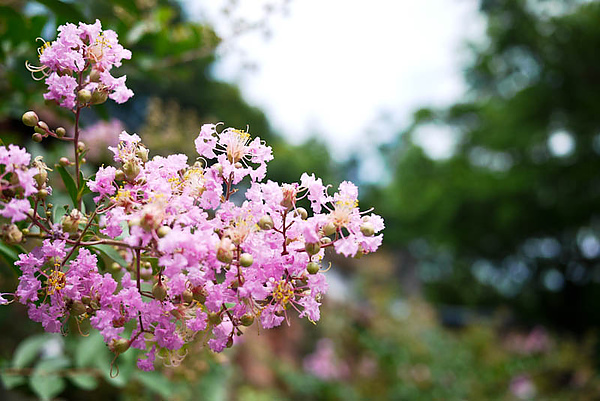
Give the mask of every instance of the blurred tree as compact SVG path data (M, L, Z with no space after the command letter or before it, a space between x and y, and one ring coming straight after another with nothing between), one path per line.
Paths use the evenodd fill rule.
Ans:
M475 60L466 73L471 90L465 101L442 110L423 109L414 114L414 123L387 154L396 167L393 182L386 188L374 191L372 204L379 200L377 210L386 210L388 244L405 244L420 261L429 296L437 302L480 306L507 302L517 307L522 317L549 322L577 332L599 325L600 281L600 119L600 73L598 69L600 38L600 4L595 2L528 1L522 0L483 0L480 7L487 19L487 40L483 46L473 46ZM427 147L442 135L455 141L452 155L444 159L427 156Z

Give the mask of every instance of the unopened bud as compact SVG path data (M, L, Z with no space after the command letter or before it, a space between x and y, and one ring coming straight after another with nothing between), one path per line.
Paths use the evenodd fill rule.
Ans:
M126 178L125 174L122 170L118 169L115 173L115 180L120 181L124 181Z
M253 257L251 254L247 253L243 253L240 257L240 262L241 266L246 267L248 267L252 265L253 263Z
M75 301L71 304L70 309L70 311L72 315L77 316L84 314L87 310L86 306L80 301Z
M99 82L100 80L100 72L96 69L92 69L90 73L89 78L91 82Z
M42 141L43 140L43 136L39 133L37 132L32 135L32 139L34 142L38 142L38 143Z
M360 228L361 233L366 236L369 237L374 235L375 231L373 224L369 222L366 222L362 224Z
M246 313L241 317L240 321L242 325L247 327L253 324L254 320L254 316L252 314Z
M167 290L161 280L160 280L156 283L155 283L152 289L152 293L155 298L156 299L161 301L165 299L167 295Z
M64 167L70 165L70 162L68 158L66 157L61 157L59 160L59 164Z
M306 220L308 217L308 213L305 208L301 207L297 207L294 212L294 216L299 216L302 220Z
M318 243L307 243L305 244L305 248L306 252L310 255L314 255L317 254L320 250L320 244Z
M115 262L113 262L110 267L113 272L117 272L121 270L121 265L119 263Z
M326 245L331 243L332 242L331 238L327 237L322 237L320 240L321 245Z
M233 337L229 337L227 342L226 345L227 348L231 348L233 345Z
M157 233L158 237L161 238L165 237L167 235L171 232L171 228L167 226L162 226L158 228Z
M105 103L108 98L108 93L102 90L96 90L92 93L91 100L91 104L95 105Z
M46 189L42 189L37 192L37 197L40 199L45 199L48 195L48 191Z
M311 261L311 262L308 263L306 267L308 273L311 274L315 274L319 272L320 268L320 266L316 263Z
M16 244L22 242L23 234L15 224L6 224L8 225L3 225L0 232L3 240L9 244Z
M87 219L78 209L73 209L69 215L63 216L62 221L62 228L64 232L72 233L77 232L80 224L87 224Z
M125 175L126 178L130 181L132 181L139 175L140 171L140 167L135 163L129 162L125 162L123 165L123 171Z
M125 352L129 349L130 345L129 341L125 339L121 338L120 338L112 340L109 346L112 352L116 353L117 354L121 354Z
M148 159L149 149L145 147L140 145L137 150L136 152L136 156L144 163L148 161Z
M33 111L28 111L22 115L22 122L27 126L32 127L36 126L39 120L39 118L35 112Z
M230 239L225 236L220 242L217 247L217 252L216 256L219 261L229 264L233 260L233 256L232 243Z
M55 131L56 135L60 138L64 137L66 135L66 131L64 127L58 127Z
M83 104L86 104L90 102L92 98L92 94L89 90L85 89L82 89L78 91L77 98L78 101Z
M211 324L216 325L218 325L220 322L221 324L221 317L218 313L210 312L209 312L208 316L208 320Z
M335 233L336 231L336 227L334 223L332 222L328 222L323 228L323 233L327 236L329 236Z
M193 295L192 291L188 290L190 289L185 289L187 290L184 290L181 296L183 301L188 304L192 302L194 298Z
M83 152L84 151L86 147L85 148L85 143L81 141L78 141L77 146L77 148L79 152Z
M49 130L49 128L47 124L43 121L40 121L37 123L37 127L41 129L43 133L44 133Z
M204 290L200 287L198 287L193 289L193 299L202 304L206 301L206 294Z
M259 227L263 230L269 230L273 229L274 225L273 218L269 215L265 215L260 218L260 219L258 223Z

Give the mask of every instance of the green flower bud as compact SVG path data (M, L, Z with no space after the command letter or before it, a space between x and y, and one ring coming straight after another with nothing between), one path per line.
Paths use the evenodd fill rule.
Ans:
M60 138L64 137L66 135L66 131L64 127L58 127L55 131L56 135Z
M96 68L92 69L90 73L89 78L91 82L99 82L100 80L100 73Z
M320 244L318 243L307 243L305 244L305 248L306 252L310 255L314 255L317 254L320 250Z
M115 173L115 180L120 181L124 181L126 178L125 174L122 169L117 169Z
M161 301L165 299L167 295L167 290L165 286L160 279L159 281L155 283L152 289L152 293L155 298L156 299Z
M315 274L319 272L320 268L320 266L316 263L311 261L311 262L308 263L306 268L308 273L311 274Z
M187 289L183 291L182 296L181 296L183 301L188 304L192 302L194 298L193 295L192 291L191 291L188 289Z
M252 265L253 263L253 257L251 254L247 253L243 253L240 257L240 265L244 267L248 267Z
M37 127L43 130L42 132L44 133L49 130L49 128L47 124L43 121L39 121L37 125Z
M273 229L274 225L273 219L272 219L270 215L265 215L260 218L260 219L258 223L259 227L263 230L269 230Z
M242 163L238 162L237 161L234 165L234 168L239 169L243 168L243 167Z
M2 226L1 231L0 229L2 239L9 244L16 244L21 242L23 238L23 234L18 228L15 224L7 224Z
M32 139L34 142L38 142L38 143L42 141L43 140L43 136L39 133L37 132L32 135ZM36 128L37 130L37 127Z
M197 287L192 290L194 300L195 300L203 305L206 300L206 294L204 290L200 287Z
M253 315L249 313L246 313L241 317L240 321L242 325L247 327L252 325L255 319Z
M95 105L105 103L108 98L108 94L106 91L100 90L96 90L92 93L91 100L91 104Z
M220 322L221 324L221 318L220 314L212 312L209 312L208 316L208 320L211 324L216 325L218 325Z
M38 124L39 118L35 112L33 111L28 111L22 115L22 121L26 126L33 127L37 125Z
M79 89L77 96L77 100L80 102L78 103L86 104L90 102L92 98L92 94L89 90L85 89L81 89L80 91Z
M148 159L149 149L145 147L140 145L137 150L136 152L136 156L144 163L148 161Z
M366 222L362 224L360 228L361 233L366 236L369 237L374 235L375 231L373 224L369 222Z
M66 157L61 157L59 160L59 164L64 167L70 165L70 162L68 158Z
M334 223L332 222L328 222L323 228L323 233L327 236L333 235L336 231L336 227Z
M231 348L233 345L233 337L229 337L227 342L226 345L227 348Z
M70 309L70 313L74 316L78 316L83 314L86 313L87 309L85 305L80 301L75 301L71 304Z
M299 216L302 220L306 220L308 217L308 213L305 208L299 207L295 210L294 214L295 216Z
M110 350L115 353L117 354L121 354L125 352L129 349L130 345L129 341L125 339L121 338L120 338L112 340L109 346Z
M217 248L217 253L216 258L220 261L227 264L231 263L233 259L233 255L232 244L230 238L224 237L220 242Z
M86 147L84 142L80 141L78 141L77 146L78 151L81 152L85 151Z
M126 177L129 181L133 181L139 174L140 172L140 168L136 163L126 162L123 165L123 171Z
M162 226L157 229L157 234L159 238L163 238L171 232L171 228L168 226Z
M48 191L46 189L42 189L37 192L37 197L40 199L45 199L48 195Z

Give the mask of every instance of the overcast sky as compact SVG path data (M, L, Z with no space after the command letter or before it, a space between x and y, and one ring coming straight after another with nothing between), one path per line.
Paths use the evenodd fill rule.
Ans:
M187 0L186 5L194 18L208 20L225 40L219 51L220 58L214 72L218 78L238 84L246 100L264 110L275 129L296 144L311 135L318 135L326 140L336 158L343 159L352 151L372 153L374 143L388 140L406 123L414 110L420 106L448 104L458 99L466 91L461 71L469 57L465 43L468 38L481 42L484 29L482 16L477 12L477 0L372 0L368 2L343 0L284 0L238 2L226 18L219 11L231 1L217 0L202 2ZM442 132L423 135L423 142L443 157L449 142ZM275 11L267 15L266 25L270 32L268 39L261 28L236 35L235 30L244 28L244 24L263 20L265 4L272 4Z

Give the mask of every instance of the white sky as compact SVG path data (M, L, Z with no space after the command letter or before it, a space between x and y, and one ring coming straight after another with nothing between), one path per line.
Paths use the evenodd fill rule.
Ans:
M373 154L375 144L388 140L409 122L410 115L420 106L448 104L458 99L466 90L461 71L469 56L465 43L467 39L482 40L484 28L482 17L477 12L478 0L372 0L368 2L347 0L290 0L286 12L275 12L266 19L271 34L269 40L258 30L232 36L232 30L241 27L243 23L231 23L239 18L249 22L258 21L264 14L264 5L272 2L277 10L286 0L259 0L237 1L230 18L223 18L219 12L229 2L225 0L212 0L199 4L192 0L185 0L185 4L195 18L207 19L225 40L218 52L221 56L214 73L219 78L239 85L246 100L264 110L275 129L296 144L314 134L326 139L335 158L342 160L353 150ZM430 141L425 137L419 141L421 146L437 148L434 152L443 153L444 143L450 142L435 134ZM254 64L256 68L243 68L248 64Z

